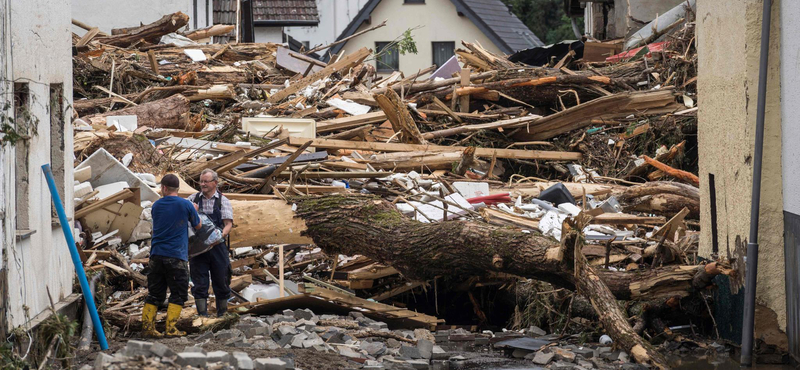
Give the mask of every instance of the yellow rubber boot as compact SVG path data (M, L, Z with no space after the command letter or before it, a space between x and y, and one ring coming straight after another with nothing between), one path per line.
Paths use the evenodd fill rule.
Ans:
M177 329L176 326L182 310L182 306L180 305L170 303L168 306L167 314L165 335L169 337L176 337L185 336L186 333Z
M145 337L158 338L162 338L163 334L159 332L155 329L155 321L157 313L157 306L150 304L145 304L142 313L142 335Z

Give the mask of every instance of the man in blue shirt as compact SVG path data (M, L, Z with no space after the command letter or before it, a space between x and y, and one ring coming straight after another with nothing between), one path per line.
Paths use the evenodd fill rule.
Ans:
M189 201L177 196L180 183L176 175L168 174L161 179L162 198L155 202L152 207L153 231L149 264L150 271L148 275L148 293L142 315L142 324L143 336L159 338L165 336L184 336L185 332L179 331L176 327L183 305L188 298L188 230L189 224L197 230L202 226L195 206ZM167 312L166 330L164 335L155 330L155 320L159 304L166 298L167 287L170 291L169 304Z

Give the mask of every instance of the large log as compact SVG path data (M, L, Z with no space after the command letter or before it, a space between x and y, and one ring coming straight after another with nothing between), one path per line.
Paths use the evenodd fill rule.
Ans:
M432 224L423 224L402 216L391 204L374 196L331 196L293 199L297 205L297 214L305 223L306 229L303 234L311 237L317 246L330 254L364 255L378 262L390 265L412 280L424 281L439 276L457 277L485 275L490 272L499 272L546 281L577 290L588 298L599 314L606 330L622 348L630 352L637 361L666 369L666 360L636 334L616 302L617 298L627 299L688 293L694 285L708 284L707 275L717 273L698 266L678 266L651 270L647 273L600 271L591 269L579 251L576 259L575 250L581 246L574 241L563 244L537 233L523 233L520 229L494 226L466 221L451 221ZM577 241L581 236L572 236Z
M685 207L689 209L688 217L696 219L699 218L699 205L700 197L698 188L690 185L676 182L660 181L655 181L626 188L622 191L616 194L623 205L626 212L633 211L650 212L668 217L672 217L679 212Z
M166 15L153 23L130 29L126 29L124 34L113 35L111 36L96 38L100 43L112 45L120 47L127 47L138 41L143 40L152 43L157 43L161 36L174 32L178 30L187 24L189 20L189 16L180 12Z
M165 128L182 129L186 127L187 122L184 117L184 114L189 112L189 100L181 94L177 94L167 98L147 103L118 110L111 111L81 118L91 124L106 125L106 116L111 116L134 115L138 117L138 127L147 126L154 128Z

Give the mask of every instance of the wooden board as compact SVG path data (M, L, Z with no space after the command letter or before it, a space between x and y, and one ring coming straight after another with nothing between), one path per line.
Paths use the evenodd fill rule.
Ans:
M414 144L386 143L378 142L360 142L343 140L313 139L288 137L289 145L300 146L310 139L312 147L327 149L346 149L361 150L381 152L396 152L419 151L439 152L446 151L450 152L455 151L463 151L467 147ZM565 152L511 149L476 148L475 155L479 157L490 158L494 156L498 158L534 159L549 160L580 160L583 154L576 152Z
M382 111L381 111L354 116L334 119L325 121L317 122L316 129L318 134L322 134L334 131L356 128L366 124L372 124L381 123L387 120L386 114Z
M349 55L334 63L328 65L321 70L291 84L286 88L269 97L268 101L274 104L282 101L291 95L303 89L316 81L323 79L336 72L349 69L359 64L372 53L368 48L363 48Z
M231 240L230 248L271 244L314 244L311 239L299 234L306 229L305 222L301 219L295 218L290 206L285 201L280 200L237 201L231 200L234 216L234 226L230 234Z

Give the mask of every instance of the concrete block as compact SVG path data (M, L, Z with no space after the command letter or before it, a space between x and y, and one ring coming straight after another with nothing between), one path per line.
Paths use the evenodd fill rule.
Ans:
M361 349L365 351L371 356L376 357L385 353L387 348L385 344L381 342L369 342L363 341L360 346Z
M546 335L547 333L546 331L542 329L537 326L532 326L527 329L526 334L527 336L537 338L535 337L540 337Z
M386 342L387 347L392 348L400 348L401 344L399 341L393 338L389 338Z
M278 341L277 340L277 345L281 348L289 348L292 341L295 335L293 334L288 334L284 336Z
M407 360L406 363L411 366L415 369L420 370L426 370L430 368L430 363L426 360Z
M196 339L196 341L200 342L201 341L205 341L205 340L214 338L214 333L211 331L206 331L198 336Z
M364 356L350 348L346 347L340 347L339 350L339 354L346 357L351 358L364 358Z
M432 348L431 352L432 354L431 359L434 360L447 360L449 357L449 355L442 347L435 345Z
M182 352L186 353L190 352L201 353L205 354L205 350L201 347L199 346L185 346Z
M287 364L284 360L277 358L259 358L254 361L255 367L256 370L283 370L287 369Z
M533 361L534 364L545 366L543 365L548 365L553 359L556 355L552 352L549 352L540 351L536 352L534 357L532 361Z
M183 352L178 354L175 361L178 365L185 366L191 366L195 367L200 368L204 367L207 363L207 359L205 353L195 352Z
M593 363L585 360L579 359L576 362L578 365L579 366L585 369L593 369L594 367Z
M401 356L412 359L421 359L422 357L419 350L415 347L408 346L403 344L400 348L399 352Z
M206 354L207 363L215 363L219 362L226 363L231 363L232 356L228 352L222 351L214 351Z
M571 351L577 355L583 356L586 360L587 359L594 357L594 350L590 348L586 347L578 347L571 350Z
M284 325L285 326L280 326L277 331L279 333L280 337L282 337L287 334L296 335L298 332L296 328L292 326Z
M419 339L417 342L417 348L419 352L423 359L427 359L430 360L432 356L432 352L434 344L430 341L426 339Z
M354 319L364 318L365 316L360 312L355 311L351 311L348 316Z
M311 310L306 308L307 309L298 309L294 310L294 317L299 320L303 319L307 320L311 320L315 315Z
M282 313L284 316L291 317L295 317L295 314L293 310L289 309L285 309Z
M533 353L533 352L528 350L517 348L516 347L511 354L512 357L517 358L528 358L529 355Z
M149 350L153 354L159 357L165 358L169 358L177 355L178 354L167 346L161 343L153 343Z
M303 348L310 348L319 345L323 345L324 341L320 338L316 338L314 339L306 339L302 344Z
M291 347L298 348L303 348L303 341L305 341L308 337L308 335L304 333L301 333L293 337L290 343Z
M233 352L232 355L233 359L232 360L232 364L236 370L254 370L255 366L253 361L247 353L241 352Z
M264 326L255 326L257 327L252 327L246 330L244 335L248 338L252 338L259 335L264 336L268 336L272 334L272 331L270 327Z
M572 370L576 369L577 365L568 362L558 361L551 365L550 368L552 370Z
M97 356L94 363L94 369L97 370L102 370L107 364L111 364L113 361L113 357L105 353L100 352Z
M367 325L368 328L375 330L388 329L388 325L386 323L382 322L379 322L375 321L377 322L372 322L368 324Z
M126 344L126 349L125 354L129 357L134 357L140 355L145 356L149 356L150 354L149 350L153 343L145 341L133 340L129 340Z

